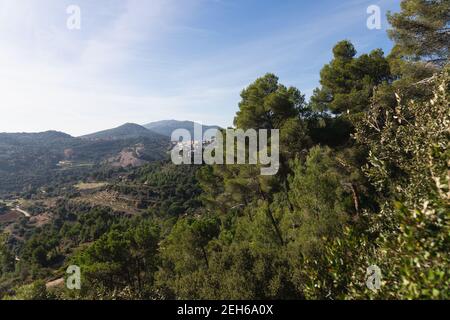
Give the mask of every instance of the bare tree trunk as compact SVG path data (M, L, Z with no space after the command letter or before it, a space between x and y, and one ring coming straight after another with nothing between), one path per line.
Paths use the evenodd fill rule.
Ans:
M360 213L360 203L358 195L357 187L354 183L350 184L350 187L352 191L352 194L354 202L355 211L358 216Z
M206 251L204 247L201 247L202 252L205 260L206 266L208 269L209 267L209 263Z
M270 205L268 200L266 198L263 191L261 189L259 183L258 184L258 192L265 202L266 201L268 206L267 211L268 215L275 230L277 236L279 240L281 245L284 246L284 241L278 226L274 217L270 209L269 205Z

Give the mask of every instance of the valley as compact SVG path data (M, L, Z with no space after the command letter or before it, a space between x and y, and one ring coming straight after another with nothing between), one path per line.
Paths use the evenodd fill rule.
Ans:
M55 218L54 213L60 201L69 201L74 204L109 208L114 211L133 215L143 213L143 209L156 204L159 192L147 184L135 184L135 173L140 167L160 161L167 162L168 152L171 145L167 136L161 135L135 124L126 124L120 127L77 138L57 132L5 134L0 133L0 183L0 194L4 200L0 200L0 229L9 230L16 239L22 239L24 235L23 229L40 227ZM178 124L175 120L170 122L171 127L163 130L165 132ZM187 122L178 122L179 127L183 128Z
M21 269L39 271L48 288L60 289L62 274L59 270L75 252L96 240L114 224L140 220L150 214L162 217L162 212L172 212L173 216L195 209L199 192L194 178L196 169L177 168L168 161L169 139L137 125L127 124L118 128L79 138L74 138L61 133L49 132L37 134L0 134L0 149L4 151L0 161L0 233L7 236L10 249ZM27 282L30 276L26 275L21 281Z

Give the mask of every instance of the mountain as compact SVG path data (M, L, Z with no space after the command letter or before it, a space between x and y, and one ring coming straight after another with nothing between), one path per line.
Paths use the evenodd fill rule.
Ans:
M74 138L66 133L55 131L45 131L47 132L35 133L0 133L0 143L4 143L8 142L11 143L28 144L33 145L37 143L47 143L52 144L56 142L66 141Z
M194 139L194 122L188 121L165 120L148 124L144 126L132 123L127 123L119 127L94 133L79 137L74 137L62 132L52 131L37 133L0 133L0 194L11 192L27 192L43 185L49 185L63 181L69 182L102 167L119 167L138 166L167 158L170 145L170 135L177 129L185 129L189 131ZM203 126L203 132L209 129L218 129L218 126Z
M144 125L143 127L160 134L170 137L175 130L180 129L185 129L190 132L192 139L194 136L194 126L195 122L189 121L165 120L162 121L154 122ZM210 129L220 129L220 126L210 125L202 125L203 133Z
M79 137L85 140L114 140L134 138L141 137L145 137L155 139L166 139L158 133L150 130L144 127L137 124L131 123L127 123L123 125L116 128L106 130L94 133L87 135Z

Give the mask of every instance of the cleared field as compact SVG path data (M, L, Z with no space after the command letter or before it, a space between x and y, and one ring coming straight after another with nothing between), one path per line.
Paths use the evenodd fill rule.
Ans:
M89 168L94 166L94 164L92 163L74 163L70 161L61 161L61 162L57 164L57 166L61 171L79 168Z
M75 201L86 202L95 205L109 207L116 211L120 211L135 214L139 213L140 210L136 208L134 204L135 200L133 199L121 196L118 192L100 191L102 192L97 192L93 194L83 195L73 200Z
M77 189L81 191L88 190L94 190L103 187L107 185L107 183L103 182L98 182L94 183L79 183L73 186Z
M19 200L0 200L0 204L7 205L5 206L12 207L18 204L19 202Z

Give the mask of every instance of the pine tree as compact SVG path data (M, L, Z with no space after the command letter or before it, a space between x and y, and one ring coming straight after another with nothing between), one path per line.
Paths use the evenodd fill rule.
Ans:
M388 19L393 28L387 32L391 39L395 41L395 46L392 53L397 57L406 59L412 61L424 60L439 65L443 66L449 58L450 40L450 2L447 0L403 0L401 3L401 13L388 14Z
M314 110L321 111L330 111L336 114L348 113L355 114L367 110L374 88L381 83L390 81L390 69L389 64L382 50L375 50L368 54L364 54L359 57L356 57L357 52L352 43L348 41L340 41L333 49L334 59L322 69L320 78L321 88L316 89L311 99L311 105Z

